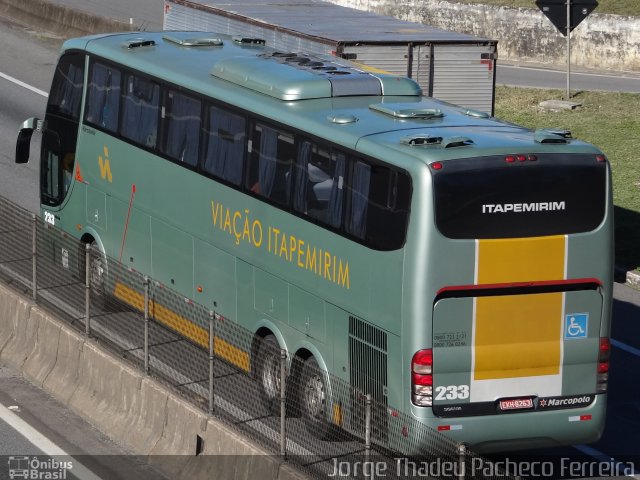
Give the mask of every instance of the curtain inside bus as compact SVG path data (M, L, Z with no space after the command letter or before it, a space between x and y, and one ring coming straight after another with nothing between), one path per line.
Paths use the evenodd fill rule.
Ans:
M165 146L164 153L179 161L195 167L197 165L200 127L201 102L189 96L176 92L168 92L169 101L167 107L166 117L167 131L164 141Z
M370 165L356 160L353 171L353 177L351 187L351 214L347 226L347 231L351 234L359 238L364 238L366 231L366 221L367 209L369 202L369 193L371 169Z
M118 126L119 112L121 72L111 67L98 63L94 63L92 68L89 86L89 93L85 116L88 122L98 125L111 132L115 132Z
M125 137L147 147L155 147L157 138L159 99L159 94L160 90L159 85L149 80L131 75L127 75L126 80L126 89L123 111L123 120L120 133Z
M208 141L204 167L206 171L235 185L240 185L242 178L243 156L246 148L245 137L245 117L211 106L209 110L209 129L207 133Z

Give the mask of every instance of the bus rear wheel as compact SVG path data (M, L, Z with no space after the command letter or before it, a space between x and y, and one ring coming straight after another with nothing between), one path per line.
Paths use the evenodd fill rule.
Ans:
M299 403L301 414L308 432L315 437L321 440L325 440L331 438L333 431L333 427L329 421L329 397L327 385L327 377L324 371L321 370L315 358L311 356L305 362L302 369L299 396Z
M274 335L267 335L262 341L258 350L257 361L258 359L257 376L259 384L261 400L263 405L270 414L275 414L280 412L280 392L281 378L280 355L280 348Z

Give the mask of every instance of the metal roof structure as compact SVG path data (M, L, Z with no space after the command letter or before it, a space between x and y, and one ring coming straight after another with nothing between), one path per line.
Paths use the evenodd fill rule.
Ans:
M390 44L404 44L412 42L449 43L475 42L488 40L470 35L444 30L427 25L409 22L390 17L344 7L320 0L256 0L206 1L171 0L175 3L199 10L207 11L230 18L252 19L260 27L278 30L284 29L297 32L303 37L312 37L319 42L351 44L360 42Z

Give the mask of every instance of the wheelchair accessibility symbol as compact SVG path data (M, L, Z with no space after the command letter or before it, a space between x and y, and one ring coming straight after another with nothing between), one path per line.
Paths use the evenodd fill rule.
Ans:
M588 322L588 313L573 313L565 316L565 320L564 339L578 339L587 338Z

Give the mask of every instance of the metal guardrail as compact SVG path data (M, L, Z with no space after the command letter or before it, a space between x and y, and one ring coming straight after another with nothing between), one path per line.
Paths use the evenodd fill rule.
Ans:
M273 337L256 339L252 332L112 259L107 259L95 250L0 196L0 276L37 302L53 310L73 327L96 339L203 410L237 429L268 450L296 465L313 478L336 476L343 478L492 478L486 475L490 462L408 415L318 368L314 361L297 357L288 359L288 352L279 348ZM514 478L496 472L496 478Z

